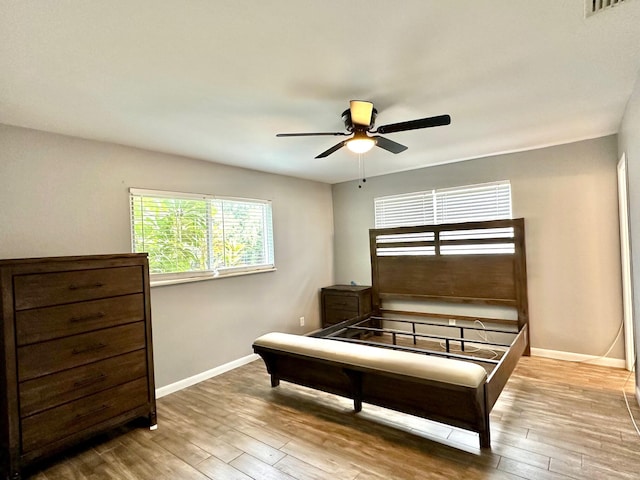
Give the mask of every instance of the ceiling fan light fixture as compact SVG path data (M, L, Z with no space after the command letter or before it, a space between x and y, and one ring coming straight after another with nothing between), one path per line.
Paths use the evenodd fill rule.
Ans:
M359 155L368 152L375 146L392 153L397 154L407 150L406 146L380 135L447 125L451 124L451 118L448 114L383 125L373 129L377 113L371 102L352 100L349 108L342 113L342 119L345 125L346 132L276 133L277 137L331 136L344 136L348 137L352 134L351 138L341 141L335 145L319 154L314 158L325 158L346 146L350 151Z
M353 138L346 141L346 145L348 149L354 153L359 154L366 153L372 149L377 143L375 139L368 136L363 132L356 132Z

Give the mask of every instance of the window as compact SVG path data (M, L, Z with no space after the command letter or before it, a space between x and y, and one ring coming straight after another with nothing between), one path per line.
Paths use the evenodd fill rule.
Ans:
M510 181L473 185L405 194L376 198L374 202L375 214L375 228L381 228L463 222L468 221L479 221L512 218Z
M149 267L154 283L161 282L183 281L242 273L250 273L274 269L274 263L271 203L264 200L225 198L206 195L130 189L132 252L146 252L149 256Z

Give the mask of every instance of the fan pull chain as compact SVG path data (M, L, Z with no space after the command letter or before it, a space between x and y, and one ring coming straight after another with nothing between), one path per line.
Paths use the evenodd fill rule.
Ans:
M358 154L359 166L359 174L360 180L358 186L358 188L362 188L362 184L367 182L366 181L365 172L365 167L363 158L363 154Z

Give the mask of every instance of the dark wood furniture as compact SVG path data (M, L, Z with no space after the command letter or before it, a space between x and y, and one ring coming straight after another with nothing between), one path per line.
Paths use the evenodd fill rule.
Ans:
M369 345L350 345L339 343L326 350L326 339L278 333L270 333L256 339L253 345L254 351L262 357L271 376L271 387L278 386L281 379L353 399L355 412L361 411L364 402L447 423L480 433L480 442L483 447L489 447L489 421L485 400L485 388L486 372L482 367L464 362L424 355L420 356L402 351L385 350Z
M281 379L354 399L356 411L363 401L478 432L481 448L490 447L489 414L521 356L529 353L528 310L524 219L515 219L415 227L370 230L373 312L369 318L348 320L310 334L315 337L460 360L482 365L487 371L486 380L476 388L459 389L454 381L416 382L411 376L390 374L374 375L358 373L363 365L351 370L338 362L328 362L313 355L259 348L253 350L262 355L275 387ZM484 358L470 354L470 345L505 350L499 359ZM441 349L415 347L418 339L435 340L445 347ZM501 340L493 342L470 337L471 332L490 333ZM506 315L485 314L486 308L508 311ZM414 345L399 345L397 337L408 337ZM480 311L460 313L460 306ZM457 307L443 314L443 305ZM387 344L380 343L381 336L391 339ZM459 345L460 352L451 351L452 344ZM443 334L442 329L452 331Z
M3 362L0 371L0 470L7 479L19 479L23 468L96 434L141 417L146 417L151 426L156 425L155 388L154 384L148 264L146 254L109 255L0 260L0 321L1 329L0 356Z
M328 287L321 288L321 314L322 328L327 327L355 317L362 317L371 313L372 307L372 290L370 286L335 285Z

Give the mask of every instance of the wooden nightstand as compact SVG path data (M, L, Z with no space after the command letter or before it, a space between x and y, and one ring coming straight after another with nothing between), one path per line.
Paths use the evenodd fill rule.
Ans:
M335 285L328 287L321 288L321 319L323 328L357 316L362 316L370 313L372 309L372 294L370 286Z

